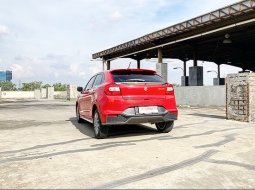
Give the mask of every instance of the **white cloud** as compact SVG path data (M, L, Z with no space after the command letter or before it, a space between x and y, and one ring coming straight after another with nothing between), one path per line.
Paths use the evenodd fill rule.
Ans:
M68 57L65 55L50 53L48 54L44 57L43 56L42 60L53 61L62 61L66 58Z
M124 17L123 16L119 11L114 11L110 16L111 20L116 21L120 20Z
M78 74L79 70L79 65L75 64L71 64L70 67L71 72L75 74Z
M91 62L87 68L86 69L86 65L78 64L71 64L69 69L70 69L71 74L75 75L77 77L88 80L91 77L101 71L102 71L102 64L93 62L92 63Z
M91 65L89 67L89 73L91 73L91 75L94 75L99 72L102 71L102 64L100 63L91 63Z
M71 64L70 66L70 70L72 74L73 74L77 77L84 78L86 77L86 73L84 72L85 68L82 68L80 64Z
M4 25L0 25L0 35L8 34L9 32L9 31L8 27Z
M21 79L30 77L34 76L32 71L32 67L28 65L27 65L14 64L10 67L13 73L13 78L17 79Z
M56 78L60 77L59 76L59 73L58 72L54 72L55 79Z
M36 59L32 57L24 56L19 55L19 56L14 57L15 62L16 61L23 62L36 62Z

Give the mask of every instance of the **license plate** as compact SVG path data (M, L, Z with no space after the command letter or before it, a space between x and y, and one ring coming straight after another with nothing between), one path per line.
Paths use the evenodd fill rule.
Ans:
M139 107L139 113L142 114L147 114L158 113L158 109L157 106L150 106L146 107Z

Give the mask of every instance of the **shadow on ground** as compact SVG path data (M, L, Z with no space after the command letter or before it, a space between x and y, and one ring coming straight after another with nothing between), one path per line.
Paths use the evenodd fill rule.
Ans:
M37 109L58 110L62 108L65 108L71 106L75 106L72 104L67 103L65 104L61 104L53 102L50 104L46 104L38 102L31 102L35 104L25 103L18 103L0 104L0 109L16 110L23 109Z
M157 130L153 128L143 125L119 125L117 126L110 126L109 133L109 137L107 138L116 138L132 136L137 136L152 135L159 134ZM92 124L89 123L84 121L83 123L79 123L77 122L75 117L73 117L69 119L70 121L75 127L77 129L83 134L90 137L94 137L94 133Z
M193 113L195 114L188 114L190 115L202 117L212 118L219 119L226 119L226 116L215 115L207 114Z

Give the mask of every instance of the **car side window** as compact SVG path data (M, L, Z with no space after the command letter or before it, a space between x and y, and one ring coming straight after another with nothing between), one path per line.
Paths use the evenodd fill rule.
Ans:
M85 88L85 91L90 90L92 87L96 77L95 75L94 78L93 76L87 84Z
M95 81L93 85L93 87L96 87L102 84L103 82L103 75L102 74L98 74L96 77Z

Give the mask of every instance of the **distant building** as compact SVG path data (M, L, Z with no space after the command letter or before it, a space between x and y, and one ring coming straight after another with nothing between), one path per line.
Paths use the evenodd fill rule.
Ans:
M12 79L12 71L7 70L5 71L0 71L0 81L11 81Z

